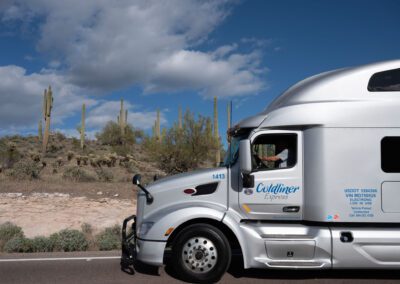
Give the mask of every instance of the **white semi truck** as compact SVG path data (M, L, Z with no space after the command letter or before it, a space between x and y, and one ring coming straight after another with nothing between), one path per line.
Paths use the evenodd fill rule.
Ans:
M293 86L276 99L261 113L243 120L230 130L231 139L229 153L224 166L176 175L158 180L146 186L140 185L140 176L136 175L133 182L141 188L137 197L137 213L124 221L122 265L129 265L135 259L148 264L160 266L167 260L183 278L192 282L216 282L226 271L230 263L232 252L239 252L243 259L244 268L310 269L363 268L400 268L400 60L332 71L311 77ZM127 222L134 220L131 233L126 233Z

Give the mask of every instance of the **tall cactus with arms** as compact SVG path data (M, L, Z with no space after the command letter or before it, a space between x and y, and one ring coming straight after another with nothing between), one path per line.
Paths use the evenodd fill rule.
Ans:
M43 137L42 150L43 154L45 154L47 149L48 139L49 141L50 124L51 112L53 105L53 99L51 87L50 85L47 90L44 91L43 110L43 114L45 122L45 128Z

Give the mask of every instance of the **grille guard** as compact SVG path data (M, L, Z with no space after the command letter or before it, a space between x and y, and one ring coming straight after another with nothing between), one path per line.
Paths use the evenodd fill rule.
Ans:
M122 270L130 274L134 274L132 265L133 266L135 262L136 256L136 215L132 215L124 219L122 229L122 241L121 246L122 252L120 265ZM132 227L131 225L132 230L127 235L127 224L133 220Z

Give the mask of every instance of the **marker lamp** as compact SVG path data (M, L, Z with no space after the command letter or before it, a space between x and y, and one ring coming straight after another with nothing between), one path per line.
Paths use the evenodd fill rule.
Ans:
M143 236L145 236L147 234L154 224L154 222L143 222L140 227L138 234L138 235Z

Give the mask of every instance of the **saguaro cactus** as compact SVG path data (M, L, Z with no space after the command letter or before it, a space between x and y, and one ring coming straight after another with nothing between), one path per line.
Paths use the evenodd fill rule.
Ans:
M85 114L86 108L84 103L82 106L81 127L80 128L80 143L81 149L84 149L85 143Z
M220 143L218 125L218 116L217 101L217 97L214 97L214 137L215 145L216 149L215 160L217 167L220 163L221 158L220 155Z
M124 103L122 98L121 100L120 113L118 117L118 124L119 124L122 137L126 136L125 135L125 132L127 124L128 109L124 111Z
M42 150L43 154L47 153L46 152L48 141L49 140L50 124L51 112L53 104L53 99L51 87L50 85L48 89L44 91L43 110L43 114L45 122L45 128L43 137Z
M42 141L43 137L42 121L42 119L40 119L38 125L38 138L40 142Z

